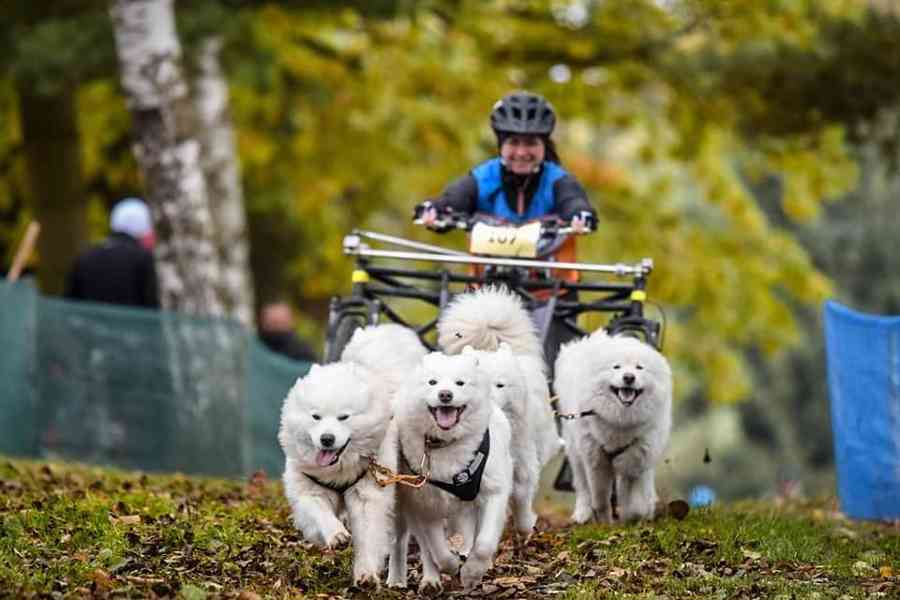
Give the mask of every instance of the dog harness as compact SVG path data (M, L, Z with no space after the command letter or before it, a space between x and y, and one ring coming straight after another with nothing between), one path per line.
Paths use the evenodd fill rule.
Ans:
M635 438L625 445L611 451L607 451L601 444L600 448L610 463L616 458L625 452L637 442L637 438Z
M338 484L325 482L315 477L304 472L304 475L318 485L336 492L337 493L342 495L362 479L369 469L365 468L356 479L349 483L342 484Z
M454 495L464 501L471 501L476 498L480 490L480 486L490 448L490 440L489 429L486 429L481 442L472 459L463 470L454 475L451 483L432 479L426 479L429 483ZM412 467L400 447L400 454L410 471L418 475ZM443 447L432 444L428 447ZM425 444L428 445L428 439Z

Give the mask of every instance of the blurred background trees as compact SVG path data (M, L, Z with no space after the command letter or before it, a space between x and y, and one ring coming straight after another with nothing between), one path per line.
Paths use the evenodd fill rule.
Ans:
M351 265L341 253L341 237L355 226L436 241L409 223L411 207L496 150L486 116L494 100L513 87L545 93L561 114L557 138L564 164L588 186L601 215L600 231L580 246L583 260L606 262L655 258L649 295L667 313L666 351L675 366L686 440L674 449L702 465L696 480L755 459L733 443L707 463L698 461L716 428L797 469L830 464L819 305L829 295L871 312L897 312L895 214L900 17L890 3L855 0L738 0L491 0L272 2L204 0L175 5L184 71L196 109L191 134L205 144L206 158L224 143L204 141L201 110L217 67L227 80L230 95L213 113L232 118L241 184L209 194L215 258L202 266L233 273L218 276L217 292L226 312L247 322L246 305L288 295L305 313L305 332L319 336L330 295L347 292ZM0 253L7 265L28 220L39 219L45 228L33 266L43 292L56 295L76 249L104 233L108 206L126 194L154 198L131 150L139 139L122 88L109 2L78 0L42 3L13 0L0 9ZM227 166L206 168L207 190L227 179ZM464 240L450 235L439 241L460 246ZM242 213L216 203L243 203ZM250 251L240 249L245 227ZM217 49L218 67L207 60ZM739 407L708 411L740 401Z

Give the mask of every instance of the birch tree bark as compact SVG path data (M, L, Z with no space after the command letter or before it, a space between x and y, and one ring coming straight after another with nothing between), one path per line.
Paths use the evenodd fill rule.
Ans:
M216 463L230 465L232 470L246 471L248 456L247 416L244 396L245 336L227 321L198 319L189 315L224 316L225 310L219 291L221 275L204 173L201 164L201 145L196 136L193 108L181 67L181 50L175 27L173 0L112 0L111 11L122 81L132 115L136 158L143 174L157 234L156 257L162 307L176 312L163 312L161 322L168 370L159 376L171 385L171 390L162 394L161 408L173 417L168 435L170 468L182 470L191 465ZM217 472L209 465L205 472Z
M219 263L213 240L213 228L204 175L200 163L200 143L194 136L188 88L181 69L181 48L176 32L172 0L112 0L111 13L121 72L121 80L133 119L134 151L145 181L149 203L153 212L157 238L155 252L162 308L202 315L224 315L224 309L217 287L220 277Z
M255 317L253 287L249 264L248 235L234 131L228 106L229 100L227 83L220 67L221 38L209 37L201 44L197 58L198 72L193 82L194 107L198 125L198 136L201 146L201 164L205 175L214 233L213 238L221 268L220 291L226 312L250 330L255 329Z

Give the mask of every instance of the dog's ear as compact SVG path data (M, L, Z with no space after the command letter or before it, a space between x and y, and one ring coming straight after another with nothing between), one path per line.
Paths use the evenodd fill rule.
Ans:
M307 373L307 376L312 374L322 369L321 365L317 363L312 363L311 367Z

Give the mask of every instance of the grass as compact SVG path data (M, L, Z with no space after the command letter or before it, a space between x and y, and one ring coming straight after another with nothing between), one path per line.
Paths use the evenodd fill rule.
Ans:
M307 545L292 526L279 482L257 477L245 482L128 472L71 464L0 460L0 597L119 598L179 597L188 600L224 598L370 597L350 587L350 551L327 552ZM505 539L494 568L475 595L493 598L622 598L811 599L900 598L900 526L852 522L835 513L832 501L784 504L742 503L692 511L684 520L664 519L651 523L616 526L551 527L548 521L525 547ZM382 590L379 598L416 598L415 591ZM454 585L448 585L449 597L461 597Z

